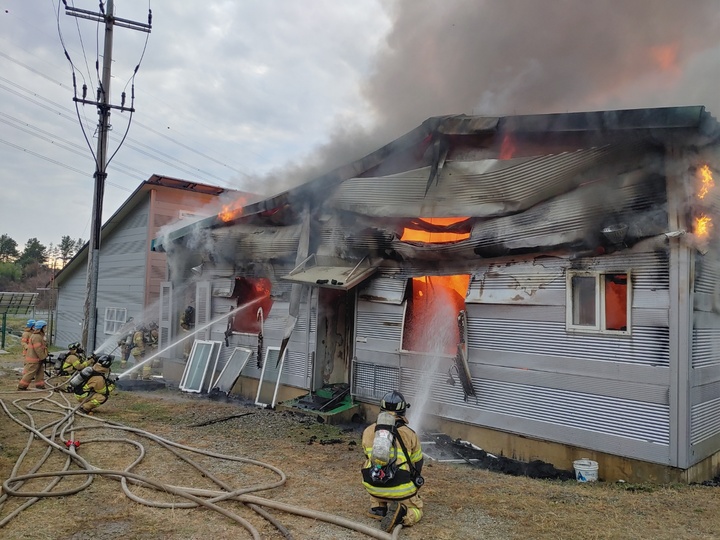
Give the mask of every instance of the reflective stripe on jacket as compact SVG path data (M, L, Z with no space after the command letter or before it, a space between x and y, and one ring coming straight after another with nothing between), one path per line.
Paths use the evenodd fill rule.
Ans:
M362 438L363 449L367 459L362 469L363 477L363 486L370 495L378 498L400 500L409 498L416 494L418 489L413 481L409 463L416 463L423 459L421 447L418 437L412 429L405 425L400 426L397 430L409 454L407 457L396 441L390 452L390 462L394 459L397 471L394 479L384 484L371 483L370 478L370 472L372 468L372 462L371 458L375 432L376 423L373 423L364 430Z
M45 341L44 334L42 331L36 331L31 335L25 356L25 362L39 362L45 360L48 355L47 345Z

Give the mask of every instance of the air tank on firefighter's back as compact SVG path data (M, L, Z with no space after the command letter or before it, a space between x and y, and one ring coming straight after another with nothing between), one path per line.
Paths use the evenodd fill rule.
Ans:
M390 452L393 445L393 435L392 430L395 424L395 418L393 414L388 412L382 411L378 416L373 444L371 457L373 465L382 467L390 462Z
M71 378L68 383L68 388L71 392L78 388L83 386L85 382L89 379L93 372L92 366L87 366L80 371L76 372Z

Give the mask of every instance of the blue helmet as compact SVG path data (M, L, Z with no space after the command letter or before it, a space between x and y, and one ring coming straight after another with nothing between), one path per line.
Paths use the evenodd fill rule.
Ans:
M47 326L47 322L43 320L39 320L34 323L34 327L33 328L38 330L42 329Z
M33 327L36 321L33 319L29 319L26 324L26 327L31 328Z

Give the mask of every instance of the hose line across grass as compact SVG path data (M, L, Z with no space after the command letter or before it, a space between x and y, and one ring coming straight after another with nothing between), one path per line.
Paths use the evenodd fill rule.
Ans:
M237 501L252 510L270 524L288 540L293 538L289 530L266 510L267 508L328 523L352 530L379 540L393 540L398 538L402 526L397 525L391 534L329 513L301 507L253 495L255 493L279 488L285 484L287 477L283 471L268 463L238 456L226 455L177 443L147 431L91 416L78 412L82 404L71 406L66 394L51 391L23 391L21 397L12 401L12 405L26 417L24 421L10 410L4 399L0 399L0 406L6 415L28 432L28 440L9 476L3 483L0 498L0 529L28 508L44 498L76 495L89 487L97 476L119 481L123 493L131 500L147 507L172 509L187 508L202 508L219 513L244 528L254 540L261 540L262 536L254 524L241 516L219 505L222 501ZM168 484L132 471L146 458L146 447L142 442L121 436L113 437L83 438L83 445L128 445L135 449L136 457L123 469L112 469L97 467L81 456L73 443L79 433L98 429L128 433L155 443L217 486L216 490ZM255 485L236 487L224 481L186 454L188 453L224 461L238 462L269 470L278 477L275 481ZM185 502L154 501L140 496L131 490L131 485L173 495ZM47 445L45 451L24 475L19 473L35 440ZM62 469L47 472L40 470L54 452L66 456ZM87 476L83 484L59 491L58 486L65 477ZM1 514L9 497L28 499L6 515ZM58 419L38 428L33 414L54 414ZM27 482L38 479L49 479L44 488L34 491L24 489ZM75 422L79 417L94 422L85 426ZM21 392L5 392L0 394L16 395Z

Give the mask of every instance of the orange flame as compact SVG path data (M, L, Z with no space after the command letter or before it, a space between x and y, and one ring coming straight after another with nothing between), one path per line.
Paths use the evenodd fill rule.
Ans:
M506 133L503 138L499 155L499 160L507 160L512 158L515 153L516 147L514 142L510 134Z
M469 238L469 233L453 233L447 232L441 233L437 233L405 228L402 235L401 240L406 241L419 241L427 243L438 243L455 241ZM468 218L461 217L459 218L419 218L422 220L435 225L452 225Z
M221 210L218 214L219 219L220 219L224 222L228 222L232 220L242 216L243 212L243 208L246 203L246 198L239 198L229 204L223 205Z
M712 189L715 187L712 172L708 165L703 165L699 170L698 168L697 174L701 182L701 186L699 190L698 195L699 199L704 199L710 191Z
M713 225L712 220L709 216L703 214L696 218L695 219L695 235L701 238L707 238Z

